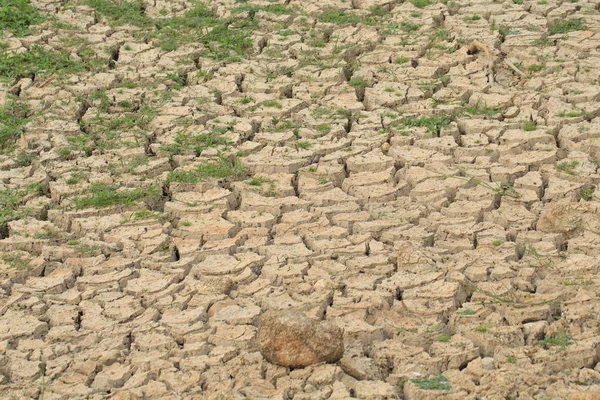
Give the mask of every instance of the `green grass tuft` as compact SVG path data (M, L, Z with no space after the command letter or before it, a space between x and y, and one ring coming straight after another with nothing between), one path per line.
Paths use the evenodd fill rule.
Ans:
M246 177L248 175L246 167L237 160L233 160L231 161L221 156L216 162L199 165L196 169L187 171L172 171L168 174L167 181L171 182L186 183L194 184L204 180L214 179L233 178L237 179Z
M16 37L22 37L30 34L29 27L32 25L36 25L46 20L46 17L40 13L37 9L31 6L29 0L0 0L0 29L8 30L11 33Z
M561 351L565 349L567 345L568 346L572 344L571 339L567 332L563 330L558 332L552 336L548 336L541 340L538 340L538 342L544 349L548 349L552 347L559 346Z
M324 23L331 23L339 25L356 25L363 21L360 16L347 13L343 10L335 9L328 9L323 11L319 17L319 20Z
M587 29L583 21L579 19L572 19L570 20L562 20L557 22L550 26L548 30L551 35L560 34L569 32L574 31L581 31Z
M90 195L86 197L77 197L72 199L73 205L76 210L88 208L101 208L113 206L122 206L127 207L137 202L146 200L157 199L161 197L161 191L155 187L119 190L116 186L98 183L93 183L90 187L88 191Z
M0 109L0 152L12 150L16 142L22 133L24 125L29 121L28 117L29 109L26 104L19 101L18 98L10 98Z
M442 375L438 375L428 379L411 379L411 382L419 388L423 390L436 390L447 391L452 389L446 377Z
M0 77L12 79L23 77L33 74L38 75L44 75L55 74L62 76L72 74L86 70L91 71L96 70L98 66L97 59L92 58L79 62L73 60L68 52L49 50L37 44L31 47L28 51L22 53L4 52L0 52Z
M534 131L537 129L537 125L535 122L531 121L527 121L522 127L523 130L526 131Z

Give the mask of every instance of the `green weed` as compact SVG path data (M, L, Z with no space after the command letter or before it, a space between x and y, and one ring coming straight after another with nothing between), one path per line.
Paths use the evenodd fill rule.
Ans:
M402 128L423 127L428 129L431 133L436 133L442 128L448 127L456 118L456 116L452 114L447 114L443 115L435 116L436 115L429 116L411 117L405 118L400 121L396 121L391 125L394 127Z
M544 349L548 349L552 347L558 346L560 347L559 351L564 351L566 347L572 344L570 337L566 331L563 330L558 332L553 336L548 336L541 340L538 340L539 345L543 347Z
M19 256L5 254L0 259L10 267L19 270L31 270L32 268L30 263L34 258L27 258Z
M410 1L415 7L420 8L424 8L434 3L434 1L428 0L410 0Z
M576 173L575 168L579 165L578 161L574 160L569 162L565 161L560 162L556 165L555 169L560 172L571 175L575 175Z
M74 61L68 51L52 51L36 44L27 51L21 53L5 52L0 52L0 77L12 79L27 76L33 74L41 76L52 74L62 76L80 72L84 70L94 70L96 65L89 64Z
M418 30L422 25L422 24L413 23L409 21L402 21L400 24L400 28L405 32L413 32Z
M347 13L343 10L333 9L328 9L323 11L319 17L319 21L326 23L332 23L338 25L356 25L362 22L363 18L357 15Z
M428 379L411 379L411 382L419 388L423 390L437 390L446 391L451 390L451 386L446 378L442 375L438 375Z
M19 101L18 98L10 98L0 109L0 152L12 150L16 141L20 136L22 134L24 125L29 121L28 117L29 109L27 105Z
M262 106L264 107L271 108L276 108L280 109L282 108L282 104L279 102L275 100L267 100L262 102Z
M584 188L580 190L580 195L581 199L585 201L589 201L593 200L595 188Z
M468 105L463 106L463 113L466 115L481 115L490 117L496 115L501 111L496 107L489 107L485 104L478 101L474 106Z
M299 149L307 149L311 147L312 145L310 142L306 141L297 141L295 144L295 146Z
M233 144L230 140L216 133L210 133L195 135L179 132L177 133L173 144L164 145L160 147L160 149L173 155L183 154L187 151L193 151L198 154L210 147L215 147L229 145Z
M148 200L157 199L162 196L161 191L155 187L118 190L117 186L98 183L93 183L90 187L88 191L91 195L84 197L76 197L72 199L74 209L78 210L88 208L101 208L113 206L120 206L127 207L137 202Z
M470 16L468 16L463 18L464 21L476 21L481 19L481 16L477 15L478 14L474 14Z
M6 29L16 37L22 37L30 34L29 27L32 25L36 25L46 20L46 17L40 13L37 9L31 6L29 0L0 0L0 25L1 29Z
M561 20L555 23L549 27L548 32L552 35L570 32L573 31L581 31L587 29L583 21L579 19L572 19L570 20Z
M353 77L348 81L348 85L352 87L359 88L363 88L367 86L367 82L361 77Z
M185 171L172 171L168 174L167 179L168 182L190 183L194 184L204 180L215 179L232 178L239 179L247 176L247 168L237 160L228 160L220 155L217 161L200 165L193 170Z
M26 191L14 189L5 189L0 191L0 238L7 234L7 223L14 220L25 218L29 212L28 210L19 210L22 199L27 193Z
M143 1L137 0L130 1L96 0L85 0L84 4L95 9L97 13L102 15L114 25L131 25L141 27L153 27L153 22L151 18L147 17L144 13L144 5Z
M541 71L544 69L544 66L540 64L531 64L533 65L529 65L527 69L529 72L533 73Z
M537 129L537 125L535 122L531 121L526 121L522 127L522 129L525 131L534 131Z

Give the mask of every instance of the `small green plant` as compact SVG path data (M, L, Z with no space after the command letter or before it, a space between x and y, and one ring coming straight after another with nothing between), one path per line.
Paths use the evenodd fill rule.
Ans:
M236 159L229 160L220 155L216 161L199 165L195 169L187 171L182 171L178 170L170 172L167 177L168 182L190 183L192 184L211 179L217 179L230 178L239 179L247 176L247 168Z
M587 29L583 21L579 19L572 19L570 20L560 20L555 23L549 27L548 32L552 35L565 33L573 31L581 31Z
M583 116L587 116L585 112L577 111L573 111L565 112L567 111L562 111L556 116L561 117L574 118Z
M262 102L262 106L264 107L271 108L276 108L281 109L282 107L281 103L275 100L267 100Z
M157 217L161 214L156 214L149 210L140 210L133 212L130 219L135 221L136 220L145 219L155 216L153 217Z
M399 388L402 392L406 383L407 381L408 383L409 378L405 377L402 377L398 382L398 383Z
M125 1L116 2L109 0L85 0L85 4L95 9L100 14L106 17L109 21L115 25L132 25L140 27L152 27L152 20L145 15L143 2L139 0Z
M215 130L213 132L196 135L185 133L178 131L174 140L174 143L160 146L160 149L173 155L183 154L188 151L192 151L199 154L208 148L229 145L233 143L221 134L226 133Z
M363 88L367 86L367 82L361 77L353 77L348 81L348 85L352 87L359 88Z
M485 325L481 325L475 328L476 333L477 332L484 333L486 333L488 329Z
M12 189L8 189L0 190L0 238L6 236L7 232L7 222L24 218L28 215L29 211L20 209L22 198L28 193L23 190Z
M445 335L442 335L437 338L436 339L437 342L441 342L444 343L449 342L450 338L451 340L451 335L443 334Z
M474 315L477 313L473 310L469 309L464 309L466 310L458 311L457 314L459 315L463 315L467 316Z
M428 379L411 379L411 382L419 388L423 390L437 390L446 391L451 390L451 386L448 381L447 378L442 375L438 375Z
M525 250L525 254L531 256L535 260L535 264L530 262L530 266L537 267L549 268L553 268L553 263L551 259L547 256L539 252L539 250L532 245L530 243Z
M543 347L544 349L548 349L552 347L558 346L561 348L557 351L564 351L566 347L572 344L571 339L567 331L561 330L552 336L548 336L541 340L538 340L539 345Z
M410 0L410 1L415 7L420 8L424 8L434 3L434 1L428 0Z
M392 122L391 126L395 128L403 128L422 127L426 128L431 132L436 134L442 128L448 127L456 118L456 116L452 114L447 114L443 115L419 116L412 117L408 117L401 120Z
M510 356L506 356L506 362L512 364L516 364L517 362L517 357L516 357L512 355L508 355Z
M496 247L501 246L504 242L501 240L495 240L491 242L492 245Z
M423 25L421 24L414 23L410 21L402 21L400 24L400 29L401 27L402 31L407 32L407 33L416 31Z
M555 169L560 172L570 175L575 175L576 173L575 168L579 165L578 161L574 160L569 162L565 161L560 162L556 165Z
M396 57L394 60L394 64L403 64L408 62L409 60L409 58L407 57Z
M477 21L481 19L481 16L477 14L472 14L474 15L468 16L463 18L463 20L467 22L470 21Z
M19 270L31 270L33 266L29 263L34 259L32 258L28 258L20 256L7 254L0 257L0 259L10 267Z
M110 100L108 96L104 90L95 90L88 95L88 100L101 112L109 112L110 104Z
M70 159L72 155L72 150L68 147L61 147L57 149L57 153L60 160L62 161L66 161Z
M254 103L255 101L255 99L250 96L246 96L248 95L245 96L239 100L240 105L241 104L245 104Z
M315 130L320 133L325 134L329 133L332 130L331 125L327 124L320 124L315 126Z
M543 38L534 39L536 40L531 41L531 45L537 47L548 47L553 45L553 42L549 39L545 37L541 37Z
M0 52L0 77L4 77L9 79L13 79L33 74L38 75L42 77L46 75L55 74L59 76L63 76L87 70L92 72L100 68L104 63L97 63L97 58L87 60L82 57L83 62L78 62L73 59L68 51L57 51L49 50L35 43L29 50L21 53L7 52Z
M25 167L30 166L33 161L36 157L36 155L32 153L24 151L21 151L15 155L14 159L18 167Z
M330 8L323 11L319 17L319 21L326 23L332 23L338 25L357 25L362 21L362 17L357 15L348 13L343 10Z
M532 121L528 121L523 124L522 129L525 131L535 131L537 128L537 124L534 122Z
M582 188L580 191L580 195L581 199L585 201L589 201L593 200L595 188Z
M72 199L73 208L77 210L88 208L100 208L114 206L122 206L127 207L137 202L142 201L161 198L161 194L159 189L155 187L118 190L118 188L112 185L97 183L93 183L90 187L88 191L91 195L84 197L77 197Z
M540 64L531 64L533 65L529 65L527 69L529 72L533 73L541 71L544 69L544 66Z
M188 227L192 225L192 223L188 221L182 221L181 224L183 226Z
M29 27L45 21L46 17L40 13L37 9L31 6L29 0L0 0L0 27L11 33L16 37L22 37L30 34Z
M306 141L297 141L296 144L295 144L298 149L302 149L304 150L309 148L313 145L310 142Z
M463 113L466 115L475 115L492 116L496 115L501 111L496 107L489 107L484 103L478 101L474 106L468 105L463 106Z
M589 286L594 284L594 280L586 279L582 276L578 276L574 279L570 280L561 282L564 286Z
M29 108L17 99L8 97L10 98L0 109L0 152L5 151L11 151L14 147L15 142L23 132L23 126L30 120L27 116L29 112Z
M101 247L97 245L80 244L76 246L74 246L75 253L79 256L88 257L93 257L99 255L101 252Z

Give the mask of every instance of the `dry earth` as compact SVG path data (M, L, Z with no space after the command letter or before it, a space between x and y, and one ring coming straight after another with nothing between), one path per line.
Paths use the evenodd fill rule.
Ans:
M211 1L206 5L185 1L31 0L1 0L0 20L5 29L0 47L0 270L0 389L2 399L445 399L600 399L600 230L599 199L594 190L600 181L600 17L598 0L465 0L448 2L368 0ZM290 308L344 328L344 356L339 362L294 369L275 365L264 359L256 345L257 320L264 311ZM15 21L5 16L17 5L22 6Z

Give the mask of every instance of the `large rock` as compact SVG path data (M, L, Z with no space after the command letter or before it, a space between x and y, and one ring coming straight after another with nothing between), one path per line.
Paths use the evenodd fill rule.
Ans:
M257 343L261 353L268 361L286 367L304 367L321 362L326 362L330 363L338 361L342 356L344 351L343 336L343 330L330 322L309 318L298 312L287 310L282 311L268 311L260 317L257 336Z

